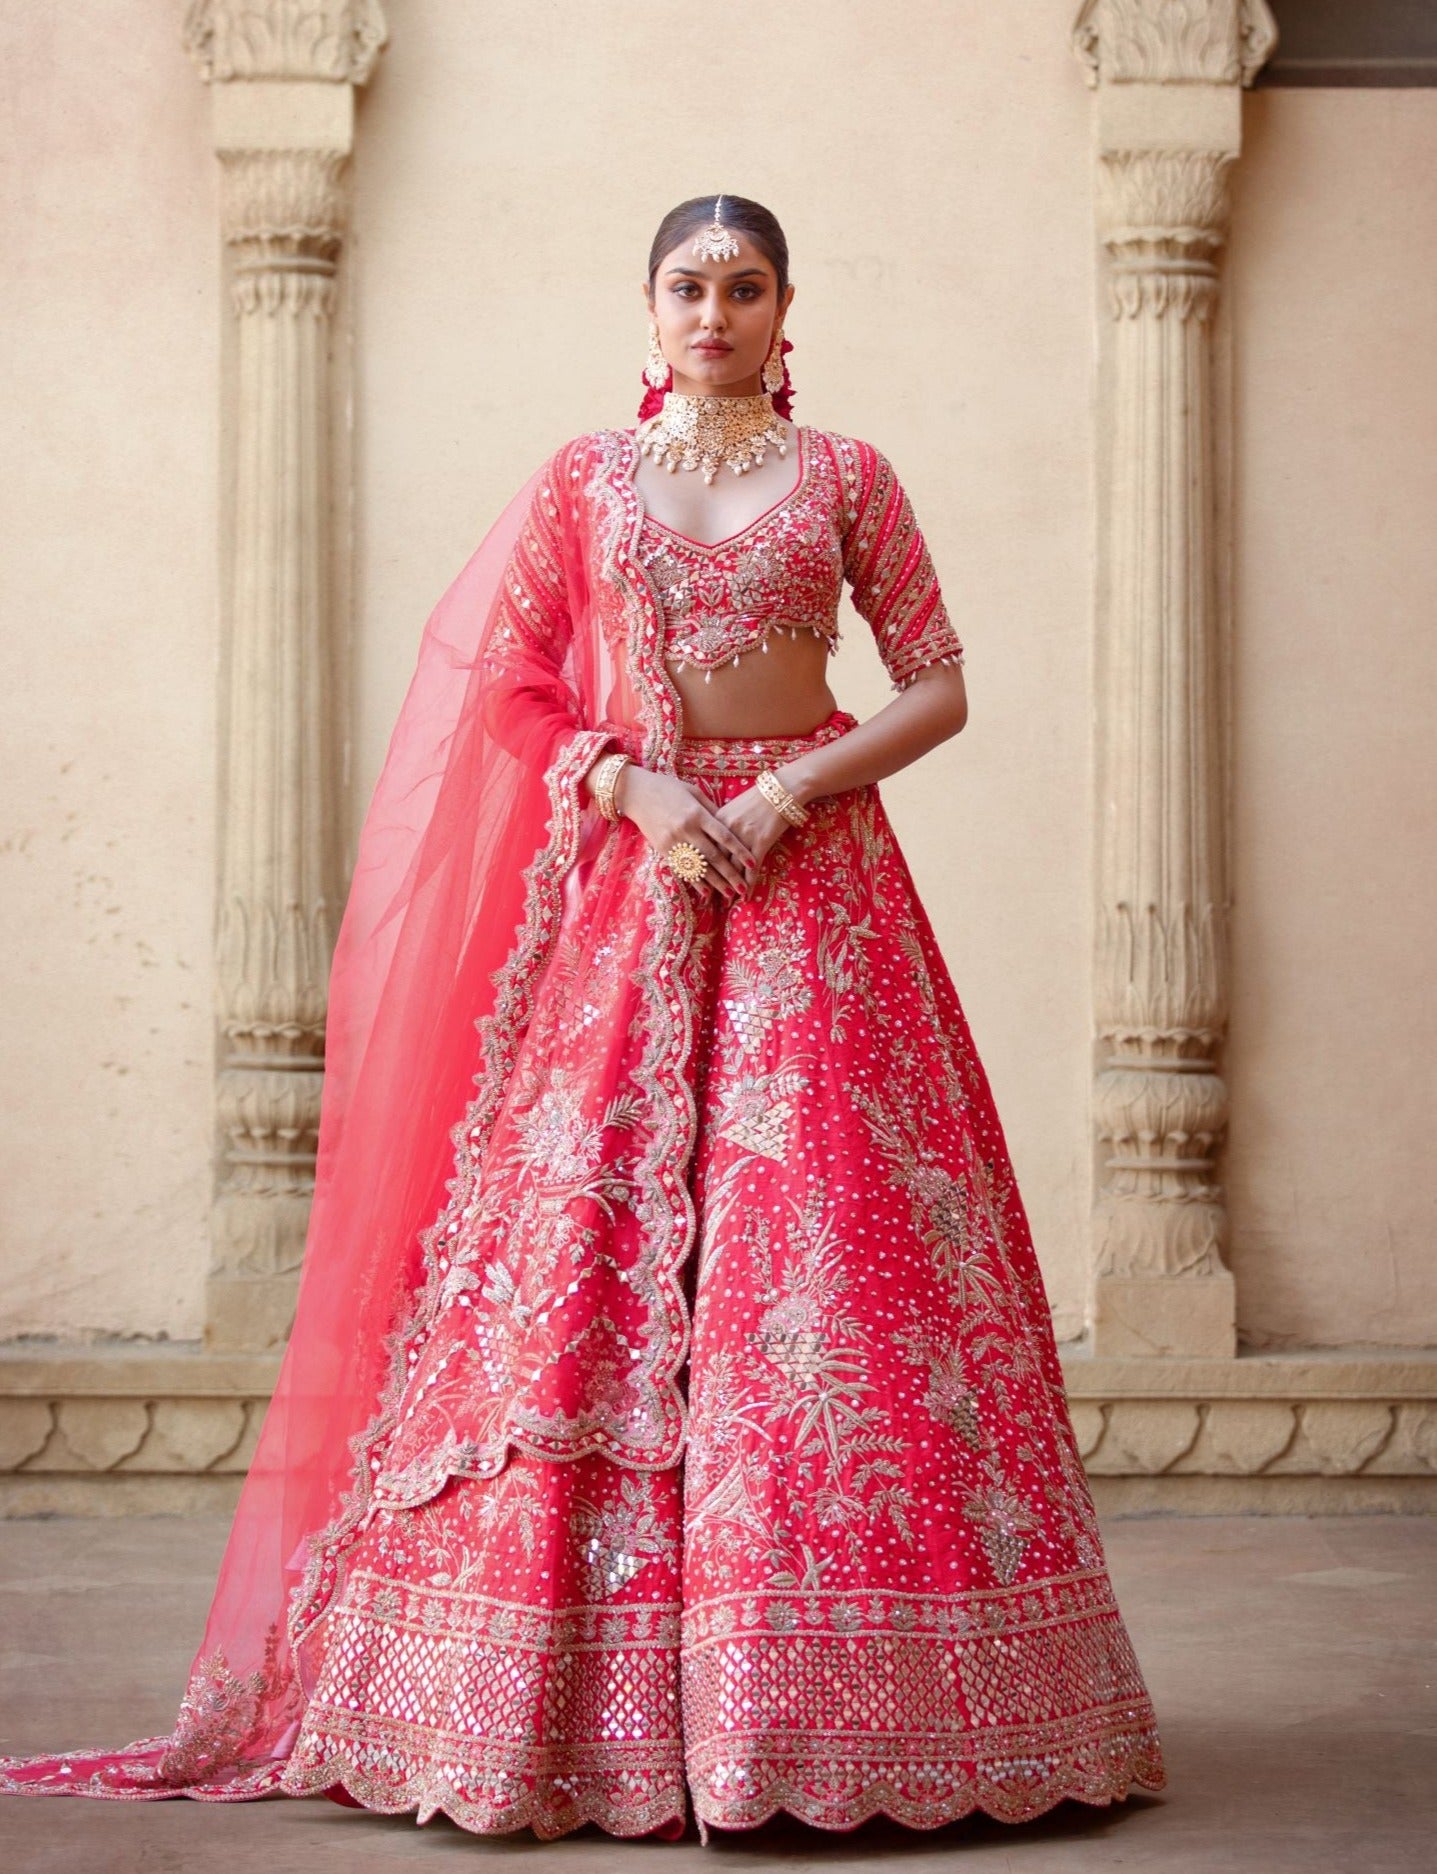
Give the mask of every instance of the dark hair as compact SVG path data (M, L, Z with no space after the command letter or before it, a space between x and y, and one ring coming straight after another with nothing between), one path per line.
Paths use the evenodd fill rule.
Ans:
M786 238L776 217L764 206L746 197L723 193L723 225L747 236L776 270L778 295L781 299L788 286L789 253ZM706 195L687 200L667 212L654 237L649 256L648 283L652 291L658 266L688 235L696 234L713 221L718 196Z

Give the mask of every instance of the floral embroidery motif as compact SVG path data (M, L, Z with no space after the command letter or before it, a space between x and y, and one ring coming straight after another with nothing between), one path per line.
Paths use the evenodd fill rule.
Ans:
M582 1544L582 1556L590 1575L590 1593L597 1601L625 1587L654 1558L674 1554L679 1543L667 1530L651 1498L649 1481L642 1473L625 1472L620 1479L618 1500L599 1505L581 1497L572 1525Z
M162 1784L205 1784L217 1771L232 1769L244 1740L257 1728L263 1706L285 1707L289 1692L277 1679L275 1664L279 1635L275 1626L267 1637L264 1663L248 1674L235 1675L222 1653L212 1653L199 1660L182 1700L175 1731L157 1765L156 1780Z
M1011 1488L994 1458L985 1461L986 1488L969 1496L964 1505L964 1516L980 1525L982 1541L998 1579L1007 1585L1016 1578L1028 1538L1043 1527L1041 1516Z
M967 1372L961 1338L926 1325L920 1324L893 1333L892 1340L928 1371L929 1384L922 1403L934 1417L951 1426L973 1450L981 1449L984 1439L979 1417L979 1398Z

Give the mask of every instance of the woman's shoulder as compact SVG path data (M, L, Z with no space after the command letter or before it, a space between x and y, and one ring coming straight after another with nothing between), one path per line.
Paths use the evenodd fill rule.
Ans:
M634 426L628 428L612 427L598 428L579 433L569 439L554 452L550 462L576 466L626 458L633 448Z
M864 439L814 425L804 425L810 434L819 438L844 462L870 469L876 465L891 466L886 455L879 447Z
M899 488L898 478L887 455L871 442L845 433L809 425L803 427L825 450L836 474L847 527L870 509L876 498L881 512Z

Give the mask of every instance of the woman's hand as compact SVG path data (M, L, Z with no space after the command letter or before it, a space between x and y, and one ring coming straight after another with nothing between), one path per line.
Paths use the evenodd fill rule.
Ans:
M755 785L717 808L718 816L743 842L760 864L791 824Z
M743 828L728 819L731 807L720 808L701 788L669 773L650 771L631 761L620 770L614 800L621 814L634 821L650 846L664 856L677 840L688 839L709 859L709 870L699 890L721 892L728 902L747 894L757 873L760 854L752 848Z

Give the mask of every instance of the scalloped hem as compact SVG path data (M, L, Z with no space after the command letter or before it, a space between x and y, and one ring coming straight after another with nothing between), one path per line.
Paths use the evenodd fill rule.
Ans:
M983 1780L941 1802L918 1803L902 1798L881 1780L874 1782L841 1812L795 1787L781 1784L739 1812L718 1804L707 1814L697 1800L694 1805L701 1842L708 1843L710 1829L736 1833L757 1829L780 1814L826 1832L849 1833L878 1816L915 1830L930 1831L981 1813L1000 1823L1017 1826L1037 1819L1067 1799L1102 1808L1124 1800L1135 1790L1158 1792L1168 1785L1161 1758L1145 1750L1117 1773L1097 1783L1079 1773L1049 1779L1036 1789L1020 1792Z
M440 1813L470 1834L511 1834L529 1828L539 1840L552 1841L592 1822L611 1835L625 1839L645 1836L676 1821L682 1834L687 1822L689 1807L686 1793L665 1791L640 1804L629 1803L599 1787L554 1800L539 1792L527 1792L522 1800L505 1804L465 1797L449 1778L431 1772L394 1783L384 1783L347 1759L335 1756L300 1773L286 1769L280 1784L285 1794L296 1798L330 1794L338 1788L356 1806L380 1814L414 1814L420 1827Z
M1074 1767L1025 1789L980 1778L941 1800L918 1801L902 1796L887 1778L877 1778L852 1798L837 1806L783 1780L741 1807L700 1804L687 1784L677 1803L669 1790L636 1805L599 1787L555 1801L531 1790L519 1802L502 1804L465 1797L448 1777L429 1773L395 1784L382 1782L346 1758L331 1757L299 1774L287 1768L280 1782L283 1793L295 1797L327 1795L341 1804L384 1814L414 1814L420 1826L442 1813L469 1834L510 1834L529 1828L539 1840L550 1841L574 1832L589 1822L620 1839L638 1839L673 1830L661 1838L678 1839L684 1834L691 1804L701 1844L709 1846L711 1830L746 1833L783 1814L805 1825L833 1833L847 1833L878 1817L926 1832L959 1821L976 1812L1013 1826L1037 1819L1067 1799L1102 1808L1124 1800L1135 1790L1157 1793L1168 1785L1160 1753L1145 1745L1100 1780Z

